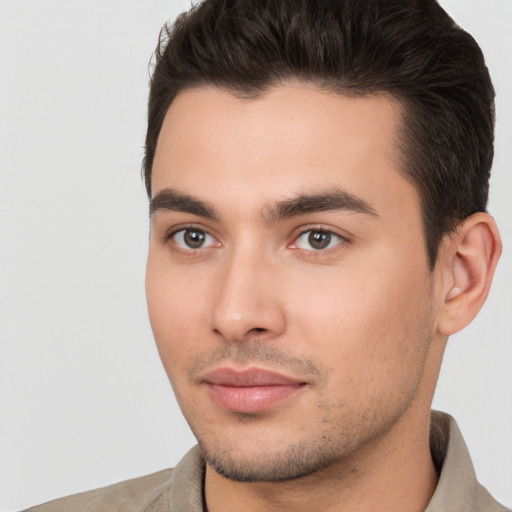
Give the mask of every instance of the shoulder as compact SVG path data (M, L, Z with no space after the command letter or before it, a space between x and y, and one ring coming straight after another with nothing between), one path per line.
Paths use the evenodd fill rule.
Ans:
M510 512L509 510L495 500L489 493L477 480L469 452L456 422L450 415L433 410L431 420L430 445L432 458L439 473L439 481L435 492L425 512Z
M198 446L195 446L186 454L174 469L168 469L98 489L62 498L28 509L24 512L116 512L167 512L171 510L185 510L189 512L203 512L203 504L204 459Z
M85 512L105 512L115 510L121 510L125 512L167 510L158 504L168 502L168 494L172 479L173 469L167 469L152 474L124 481L105 487L55 500L29 509L25 512L67 512L77 510Z

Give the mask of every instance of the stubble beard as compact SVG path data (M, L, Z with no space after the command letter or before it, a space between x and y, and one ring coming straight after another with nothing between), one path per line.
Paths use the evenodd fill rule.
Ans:
M327 396L317 396L317 412L322 411L310 429L305 429L302 439L291 440L284 437L281 449L266 449L264 441L253 453L244 449L244 443L238 444L232 440L226 439L207 431L202 435L193 428L195 421L189 421L206 462L214 471L228 479L237 482L285 482L310 476L316 473L328 471L337 479L357 472L357 455L363 453L367 447L373 448L399 421L411 406L418 392L432 339L432 310L427 306L422 324L411 331L406 330L423 348L423 353L415 361L416 369L408 368L416 375L398 394L396 403L382 403L382 397L376 396L361 412L357 403L350 405L330 402ZM250 348L244 347L239 353L231 354L233 360L244 361L246 355L258 355L257 361L285 361L285 356L281 356L270 347L256 343ZM244 425L259 421L257 415L237 414L241 431ZM321 370L309 362L302 362L303 368L312 368L311 372L321 376ZM214 357L220 359L226 355L226 351Z
M216 450L210 450L205 443L199 440L199 445L207 464L219 474L232 481L249 483L260 482L283 482L297 479L308 476L332 465L334 460L318 446L313 449L309 444L300 443L276 453L268 454L262 450L261 457L249 459L241 457L234 450L226 450L220 453Z
M334 426L331 421L323 421L321 429L309 433L309 437L302 440L296 440L281 450L265 449L264 443L256 453L250 453L242 447L225 440L196 436L206 462L217 473L232 481L249 483L262 482L285 482L307 477L319 473L325 476L326 471L333 477L338 479L357 472L356 454L376 440L383 438L386 434L398 421L409 407L414 397L412 392L399 409L383 411L379 416L366 417L358 422ZM241 424L253 421L249 414L246 418L240 418ZM351 418L351 413L347 411L347 417Z

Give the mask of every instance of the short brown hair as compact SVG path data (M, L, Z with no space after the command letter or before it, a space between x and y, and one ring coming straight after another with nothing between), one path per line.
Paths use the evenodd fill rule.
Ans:
M401 102L405 112L399 145L403 155L403 174L415 185L420 197L427 250L430 266L434 267L441 238L461 221L475 212L485 211L488 197L488 184L493 157L494 123L494 90L481 50L473 38L458 26L434 0L204 0L162 30L151 81L145 154L143 169L147 191L151 196L151 171L159 134L166 112L177 93L184 89L206 85L218 86L249 97L258 97L275 85L298 80L345 95L390 94Z

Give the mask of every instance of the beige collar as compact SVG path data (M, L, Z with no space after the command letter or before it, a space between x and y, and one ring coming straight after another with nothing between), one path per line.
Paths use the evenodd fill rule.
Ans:
M478 483L470 456L460 431L454 419L447 414L433 410L431 418L431 436L430 441L432 457L440 476L437 488L425 512L507 512L507 509L494 500L483 486ZM173 512L203 512L204 461L197 445L185 455L173 472L169 494L169 509Z

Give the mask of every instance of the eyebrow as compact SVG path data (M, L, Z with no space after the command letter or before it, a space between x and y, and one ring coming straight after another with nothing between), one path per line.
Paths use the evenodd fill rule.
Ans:
M295 197L275 203L264 205L262 216L266 222L271 223L296 216L312 213L341 210L378 217L377 212L366 201L339 188L334 188L322 192L310 194L305 193ZM150 216L159 211L172 211L188 213L209 219L218 220L219 218L214 207L207 203L192 196L168 188L160 191L150 202Z
M187 194L182 193L172 189L163 189L150 200L150 215L152 215L158 211L172 211L188 213L198 216L210 219L217 220L218 218L214 208L210 205Z
M378 217L377 211L362 199L338 188L334 188L323 192L310 194L302 194L294 198L265 206L263 216L270 223L296 216L310 213L345 210L344 211L368 215Z

